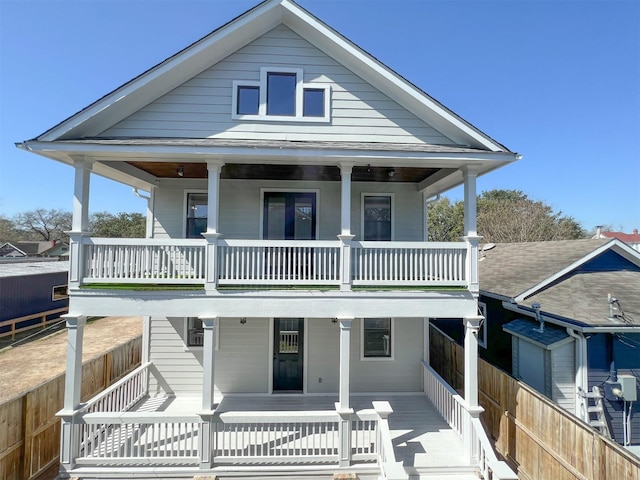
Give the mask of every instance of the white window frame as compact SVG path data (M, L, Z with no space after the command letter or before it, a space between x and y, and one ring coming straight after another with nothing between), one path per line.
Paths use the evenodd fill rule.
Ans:
M183 340L184 338L185 351L192 351L190 350L201 351L203 348L203 346L195 346L189 345L189 330L192 319L199 318L197 317L184 317L184 333ZM220 331L221 319L219 318L215 320L215 327L216 331L215 340L215 344L214 348L217 352L220 348Z
M283 67L272 66L260 68L260 79L258 82L254 81L232 81L232 119L237 120L254 120L284 122L300 122L327 123L331 121L330 103L331 89L330 84L322 83L306 83L303 81L304 75L303 69L299 68ZM294 115L290 116L276 115L267 115L267 79L269 73L284 73L295 74L296 78L295 99L296 110ZM259 87L259 103L257 115L237 114L238 101L238 87ZM324 90L324 116L303 116L303 98L305 89Z
M486 312L487 312L486 304L483 302L478 302L478 309L480 314L484 317L479 328L477 336L477 341L479 346L486 349L487 347L487 316Z
M56 285L52 287L52 301L58 301L65 300L69 298L68 291L68 285L64 284L66 285ZM55 290L60 288L64 288L66 293L62 296L58 298L56 298L55 294Z
M365 197L369 196L388 197L390 198L391 220L391 237L389 241L394 241L395 235L395 207L394 209L395 202L393 193L379 192L361 192L360 225L360 235L362 240L364 241L365 206Z
M395 320L392 316L390 319L390 324L391 338L390 342L391 354L389 357L365 357L364 352L364 330L365 318L360 318L360 361L395 361L395 350L396 352L395 341L396 336L395 331ZM390 318L388 317L374 317L377 318ZM370 318L375 318L373 317L367 317Z

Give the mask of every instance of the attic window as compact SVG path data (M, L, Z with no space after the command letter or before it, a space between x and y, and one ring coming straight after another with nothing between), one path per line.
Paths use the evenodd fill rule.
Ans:
M330 88L328 84L303 83L303 69L275 67L263 67L260 71L260 82L240 81L233 81L232 118L238 120L292 121L315 122L330 122Z

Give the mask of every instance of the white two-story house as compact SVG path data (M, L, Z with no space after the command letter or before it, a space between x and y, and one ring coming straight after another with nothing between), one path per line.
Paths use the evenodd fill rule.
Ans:
M61 464L63 473L79 478L219 477L331 478L334 473L358 474L361 478L442 478L449 474L510 478L511 473L495 457L480 426L476 378L476 333L482 318L478 312L478 236L476 230L476 177L516 160L518 155L493 140L290 0L267 0L33 139L17 146L74 167L75 183L70 252L67 379L62 424ZM87 316L139 315L144 318L143 365L97 398L81 402L81 365L83 330ZM93 238L87 228L91 173L122 182L148 198L148 233L145 239ZM431 317L465 320L467 335L465 393L459 397L428 367L428 321ZM450 243L427 243L426 209L431 198L463 183L465 203L465 237Z

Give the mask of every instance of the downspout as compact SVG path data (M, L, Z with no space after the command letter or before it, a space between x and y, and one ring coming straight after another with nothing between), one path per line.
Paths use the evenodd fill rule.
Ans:
M575 399L575 415L585 421L588 421L588 417L586 407L586 398L577 393L581 391L588 393L588 385L587 348L586 339L582 333L579 333L572 329L567 327L566 330L568 334L576 340L575 359L576 364L575 379L576 398Z
M432 203L437 202L440 198L440 194L427 198L424 198L424 207L423 205L424 211L424 242L428 241L428 206Z
M145 231L145 238L153 238L153 213L152 208L153 192L153 188L149 196L144 195L140 193L137 187L133 187L133 192L136 197L147 200L146 224Z

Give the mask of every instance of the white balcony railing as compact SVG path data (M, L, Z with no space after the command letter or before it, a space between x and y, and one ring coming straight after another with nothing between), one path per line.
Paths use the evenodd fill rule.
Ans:
M353 242L353 266L352 271L353 285L404 285L427 286L466 286L466 278L465 266L467 246L464 242L449 243L407 242Z
M468 257L469 245L464 242L439 243L421 242L352 242L346 245L338 241L236 240L217 239L213 249L208 249L205 239L176 239L166 240L144 239L111 239L86 237L82 242L80 269L81 283L204 284L207 280L208 262L215 264L213 278L217 285L280 285L339 286L346 283L356 286L444 286L469 287ZM343 257L350 254L351 261L343 265ZM207 259L207 250L213 257Z
M83 283L111 282L126 283L200 283L204 282L205 262L205 252L203 240L176 239L168 240L93 238L88 237L83 240L84 259Z
M449 385L423 360L425 375L424 391L428 399L453 430L462 438L466 422L471 425L471 434L473 439L476 462L483 480L517 480L517 476L508 466L505 462L498 459L479 418L473 418L468 410L462 397Z
M219 240L218 245L218 281L220 285L247 284L267 284L274 285L287 284L310 285L323 285L338 284L340 280L339 273L340 243L336 241L292 241L246 240Z

